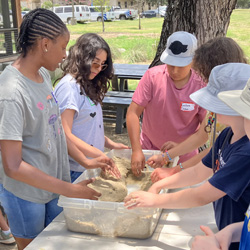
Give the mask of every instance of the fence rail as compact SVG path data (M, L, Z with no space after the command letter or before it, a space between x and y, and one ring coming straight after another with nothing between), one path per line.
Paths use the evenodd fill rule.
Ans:
M0 28L0 58L2 58L16 55L17 54L16 49L16 42L18 34L18 28Z

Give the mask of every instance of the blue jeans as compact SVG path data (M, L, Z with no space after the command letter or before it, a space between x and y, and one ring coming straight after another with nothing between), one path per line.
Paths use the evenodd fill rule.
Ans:
M62 208L57 206L58 197L45 204L41 204L28 201L19 198L10 192L5 189L1 183L0 185L0 202L3 207L8 219L10 228L12 233L15 237L31 239L35 238L61 211L62 213Z
M71 183L72 183L84 172L79 172L70 170L71 179Z

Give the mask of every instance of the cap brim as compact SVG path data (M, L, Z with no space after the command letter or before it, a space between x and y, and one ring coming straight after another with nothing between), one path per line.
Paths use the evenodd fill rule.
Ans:
M180 67L184 67L188 65L192 62L193 57L192 56L188 57L177 57L169 55L166 51L164 51L161 56L160 58L161 62L162 62L169 65L174 66Z
M236 90L232 91L225 91L218 94L218 98L224 102L227 105L234 110L239 114L244 117L250 120L250 106L244 102L241 98L242 90Z
M229 107L216 96L210 93L207 89L207 87L205 87L191 94L190 97L193 101L203 108L209 111L219 114L231 116L238 116L240 115Z

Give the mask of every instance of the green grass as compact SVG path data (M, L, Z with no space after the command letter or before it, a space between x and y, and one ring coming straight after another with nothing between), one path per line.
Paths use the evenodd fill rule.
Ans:
M154 58L161 33L163 21L163 18L145 18L141 20L141 29L139 29L139 20L127 20L121 21L105 22L105 32L102 32L102 22L95 22L82 24L78 24L74 26L69 25L68 28L71 34L71 39L68 45L68 47L74 44L76 39L82 34L90 32L97 33L105 39L110 46L112 52L112 56L115 63L127 63L150 64ZM231 16L230 23L227 34L227 36L233 38L238 43L250 60L250 9L238 9L233 11ZM129 85L130 89L135 89L138 83L138 80L129 80Z
M82 24L78 24L74 26L69 25L68 28L71 34L71 40L68 45L68 48L75 43L75 41L79 35L90 32L95 32L102 36L107 42L110 45L113 57L114 62L121 63L150 63L154 57L156 52L157 46L159 42L161 30L163 22L163 18L154 18L150 19L141 19L141 29L139 29L139 20L127 20L121 21L105 22L105 32L102 32L102 22L94 22Z
M227 36L232 38L238 43L245 53L248 58L250 59L250 28L249 30L250 24L250 9L236 9L231 16L229 28L228 29Z
M145 18L141 20L141 29L139 29L139 20L127 20L121 21L105 22L105 32L102 32L102 22L94 22L82 24L78 24L74 26L69 25L68 28L71 34L71 40L68 47L74 44L78 36L85 33L92 32L97 33L103 37L109 44L113 52L113 57L115 62L128 63L150 63L154 57L160 37L163 22L163 18L153 18L149 19ZM249 31L250 23L250 9L237 9L232 12L230 23L227 34L227 36L232 38L237 41L249 58L250 58L250 29Z
M139 19L133 20L115 21L109 22L105 22L105 32L110 33L123 33L142 34L155 33L159 34L161 31L162 26L163 22L163 18L153 18L149 19L145 18L146 19L141 19L141 28L139 31ZM68 26L69 29L72 34L80 34L89 32L102 33L102 23L100 22L89 22L91 23L78 24L74 26Z

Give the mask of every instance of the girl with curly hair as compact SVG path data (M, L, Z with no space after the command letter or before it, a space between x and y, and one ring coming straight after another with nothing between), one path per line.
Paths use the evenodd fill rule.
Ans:
M108 90L113 74L113 66L110 48L103 38L96 34L92 33L87 33L78 38L75 44L70 48L68 56L62 65L63 76L55 88L55 95L58 101L63 125L65 131L67 142L71 172L71 178L72 182L81 175L84 169L100 168L104 169L109 166L107 162L111 160L103 153L105 147L112 149L124 149L128 147L123 144L114 142L104 135L103 117L101 104L105 94Z

